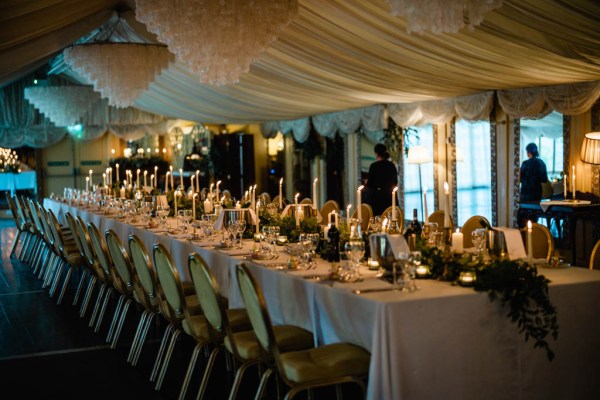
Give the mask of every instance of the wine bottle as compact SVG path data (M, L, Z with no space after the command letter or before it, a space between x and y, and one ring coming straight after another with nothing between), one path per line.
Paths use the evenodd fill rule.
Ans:
M422 231L422 227L419 221L418 220L418 214L417 209L413 209L413 219L410 225L410 226L412 233L416 234L416 236L421 236Z
M330 262L339 262L340 260L339 246L340 242L340 232L335 223L335 215L330 213L330 225L329 229L327 233L327 260Z

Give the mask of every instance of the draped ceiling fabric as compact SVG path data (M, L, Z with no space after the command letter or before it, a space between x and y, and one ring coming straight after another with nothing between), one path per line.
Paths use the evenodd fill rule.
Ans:
M273 44L252 65L249 72L241 75L239 83L221 86L204 85L180 61L170 64L135 101L136 108L171 119L178 118L205 123L261 123L277 121L293 121L278 124L301 138L307 133L311 122L317 131L330 135L334 130L343 133L365 123L366 118L346 117L379 104L390 104L389 111L392 118L416 118L420 115L437 115L440 120L462 115L465 119L477 119L472 109L485 109L489 100L484 93L500 89L499 97L507 104L513 89L532 88L530 97L536 97L539 88L600 80L600 2L591 0L506 0L501 7L486 14L484 21L472 30L440 34L409 34L404 18L393 16L388 0L299 0L298 14ZM118 1L100 0L25 0L10 2L0 10L0 87L49 59L110 19ZM563 94L542 90L547 110L566 103L560 99ZM587 99L566 104L563 109L575 110L590 103ZM134 30L154 41L139 23ZM471 95L481 100L483 106L473 108ZM127 5L134 9L135 1L127 1Z

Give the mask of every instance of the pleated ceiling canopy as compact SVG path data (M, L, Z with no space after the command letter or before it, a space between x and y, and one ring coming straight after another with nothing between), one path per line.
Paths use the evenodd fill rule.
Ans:
M408 33L405 17L393 16L389 0L299 0L297 13L291 22L240 78L238 83L219 86L204 84L180 61L172 62L134 102L135 107L170 118L178 118L206 123L244 123L286 120L383 103L406 103L467 95L491 90L545 86L600 80L600 2L593 0L507 0L498 8L487 13L483 22L472 29L463 29L456 33ZM134 30L149 41L158 41L135 17L135 2L55 0L26 0L0 5L0 85L5 85L58 55L66 48L107 22L117 8L130 8L127 21Z

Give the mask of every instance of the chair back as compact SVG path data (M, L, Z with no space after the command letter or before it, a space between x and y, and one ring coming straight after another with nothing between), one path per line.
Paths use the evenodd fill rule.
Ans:
M461 233L463 233L463 240L465 248L469 248L473 247L472 236L472 232L479 228L491 228L491 224L489 222L485 217L481 216L475 215L466 220L461 229Z
M198 253L194 252L188 256L188 266L191 278L202 309L207 320L215 331L222 334L227 332L229 328L224 302L219 289L218 284L212 273L207 266L203 258Z
M155 272L153 269L150 257L145 246L141 240L137 235L130 235L128 240L130 253L134 268L140 280L141 284L145 291L151 299L158 298L157 286Z
M265 204L267 204L271 203L271 197L269 193L265 192L264 192L258 197L260 198L261 196L264 200Z
M96 259L87 227L81 216L76 217L77 226L77 230L82 247L84 251L84 257L90 267L95 267L96 263Z
M79 252L81 256L85 258L85 252L80 239L76 220L70 212L66 212L65 214L65 218L72 234L74 241Z
M373 217L373 213L372 208L369 204L365 203L361 203L361 215L362 219L361 224L361 231L365 233L368 229L370 218ZM358 218L358 211L359 210L355 209L352 215L352 218Z
M600 240L598 240L592 250L590 258L590 262L589 266L590 270L599 269L600 269Z
M160 287L161 297L165 299L176 315L183 316L186 308L185 297L179 275L169 252L162 244L158 243L153 246L153 252L154 264Z
M44 235L47 245L53 249L55 249L55 239L52 230L50 226L48 214L45 208L44 208L40 206L39 210L40 212L41 221L44 227Z
M35 224L33 219L31 210L30 209L28 200L26 200L24 196L19 196L18 200L21 205L26 222L26 226L30 233L36 234L37 232Z
M39 215L39 206L38 208L39 203L35 202L31 199L29 199L29 209L38 235L43 236L44 234L43 232L44 228Z
M13 197L8 190L5 194L6 199L14 221L16 225L19 230L22 230L22 225L23 221L22 221Z
M402 209L398 206L396 206L396 213L397 213L396 217L398 222L398 226L399 226L401 230L404 230L404 214ZM381 219L382 221L387 218L389 222L390 221L392 220L392 212L393 208L391 205L390 207L386 208L382 214L381 215Z
M440 230L444 227L445 212L442 210L437 210L430 214L428 218L430 223L437 223ZM453 232L454 228L454 224L451 214L450 216L450 232Z
M313 204L313 200L310 198L305 198L301 200L300 204Z
M265 300L261 290L244 262L236 267L236 272L239 288L254 332L262 349L266 354L270 354L277 358L279 353L275 339L269 314L268 313Z
M64 247L64 238L62 232L61 226L58 220L53 211L50 208L47 212L48 218L48 223L52 232L54 239L54 244L55 248L60 255L65 256Z
M533 258L550 260L550 259L554 252L554 240L548 228L544 225L536 223L532 223L532 242ZM525 248L527 248L527 227L524 227L521 231Z
M92 222L89 222L87 226L88 233L90 238L90 242L94 252L99 262L101 269L103 273L103 281L107 281L112 280L113 275L112 272L112 261L110 258L106 244L96 225Z
M281 196L277 195L272 199L271 203L276 204L277 206L279 205L279 201L280 197Z
M328 219L328 215L333 211L339 211L339 204L334 200L327 200L323 205L320 210L320 211L322 218L321 223L322 225L326 225L329 223Z
M134 287L134 278L133 280L134 273L130 258L117 234L111 229L110 229L105 232L105 239L109 254L118 275L126 287Z
M16 211L16 215L18 216L19 224L18 226L20 230L24 230L28 229L27 226L27 220L26 216L22 207L22 204L18 197L13 197L7 194L7 198L11 198L13 204ZM9 206L11 204L10 200L9 202Z

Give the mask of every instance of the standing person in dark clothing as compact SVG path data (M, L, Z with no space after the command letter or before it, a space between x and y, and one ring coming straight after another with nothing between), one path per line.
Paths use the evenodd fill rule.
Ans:
M520 201L538 201L542 199L542 183L548 181L546 165L539 157L538 149L536 143L529 143L526 148L528 159L523 162L520 169L520 180L521 184L520 195Z
M365 202L371 205L374 216L380 215L384 212L386 208L392 205L392 201L391 196L393 188L398 185L398 175L396 167L389 159L390 156L385 145L379 143L373 148L376 155L376 161L370 165L367 181L365 185L367 194L365 197Z

